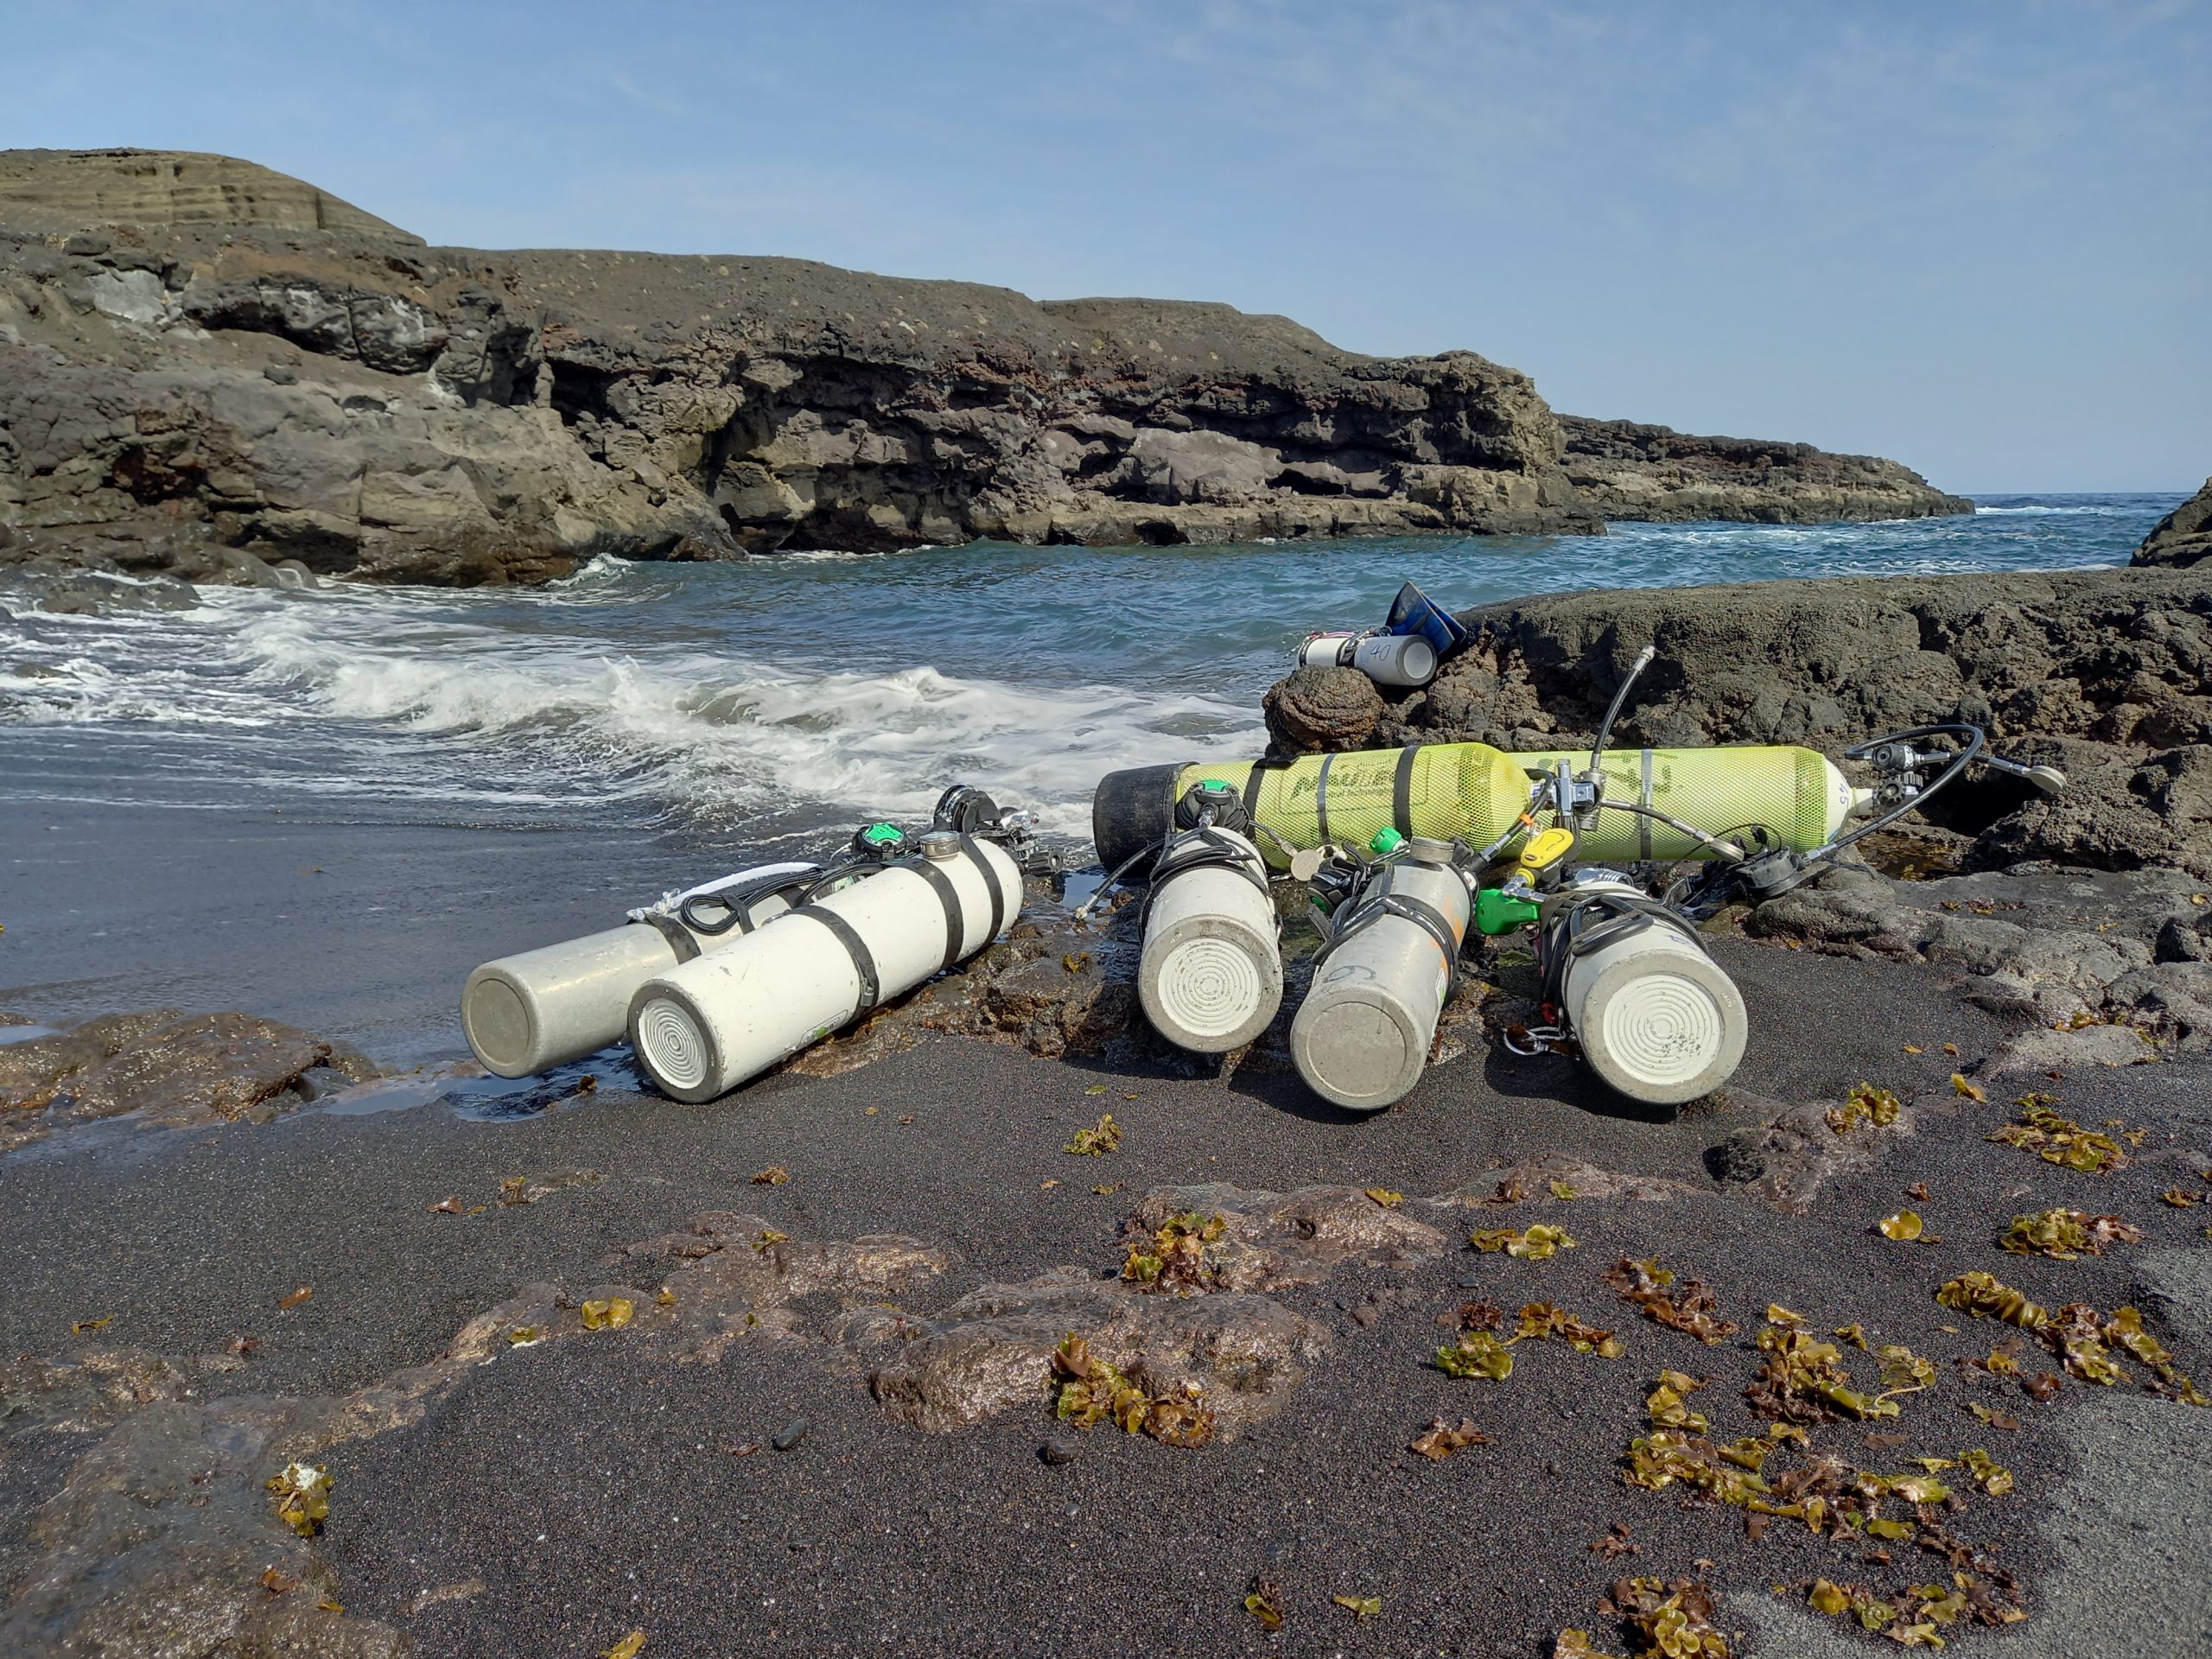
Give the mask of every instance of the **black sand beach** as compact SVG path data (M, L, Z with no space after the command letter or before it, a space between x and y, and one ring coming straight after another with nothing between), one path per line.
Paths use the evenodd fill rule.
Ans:
M252 1589L287 1611L283 1634L251 1651L596 1653L635 1629L655 1654L1545 1653L1560 1629L1618 1626L1598 1609L1615 1579L1700 1576L1721 1597L1720 1627L1798 1656L1864 1649L1869 1637L1802 1609L1817 1577L1892 1589L1951 1570L1941 1557L1814 1536L1794 1521L1751 1540L1738 1511L1623 1480L1629 1443L1649 1430L1643 1402L1661 1370L1713 1377L1694 1399L1716 1437L1757 1432L1751 1343L1770 1302L1819 1332L1862 1321L1872 1344L1901 1341L1936 1367L1897 1421L1815 1427L1812 1445L1872 1470L1986 1447L2018 1488L1988 1497L1948 1476L1967 1497L1945 1522L2016 1575L2028 1618L1995 1630L1958 1628L1960 1645L2017 1656L2191 1651L2212 1639L2212 1597L2193 1540L2212 1522L2199 1472L2212 1417L2140 1393L2069 1380L2050 1403L1962 1370L2011 1332L1939 1306L1934 1292L1970 1268L2051 1304L2135 1305L2188 1372L2212 1367L2202 1209L2211 1067L2202 1059L2024 1080L1972 1103L1950 1084L2005 1036L2005 1023L1959 1000L1952 976L1747 941L1724 942L1758 1037L1727 1094L1671 1122L1647 1121L1590 1084L1568 1060L1497 1055L1437 1066L1399 1108L1366 1122L1319 1108L1290 1076L1243 1071L1224 1084L942 1038L839 1077L772 1077L728 1100L693 1108L610 1085L533 1117L467 1122L442 1103L205 1132L65 1135L0 1163L1 1349L11 1356L164 1355L189 1389L127 1413L86 1381L18 1363L0 1482L0 1579L17 1587L9 1639L36 1651L161 1651L158 1624L212 1618L152 1564L209 1586L261 1548L279 1581L302 1574L260 1491L283 1433L410 1370L435 1364L471 1320L537 1283L575 1301L626 1287L639 1316L626 1329L584 1332L448 1366L380 1431L320 1443L335 1483L311 1584L340 1614ZM1054 1434L1044 1376L1031 1404L947 1433L893 1421L871 1395L861 1349L826 1336L841 1298L804 1297L708 1363L690 1320L692 1263L617 1255L700 1217L733 1211L810 1243L899 1233L949 1254L945 1269L890 1300L918 1322L977 1288L1058 1268L1110 1275L1118 1228L1149 1189L1391 1188L1443 1248L1383 1267L1351 1260L1268 1294L1320 1327L1302 1376L1234 1442L1182 1451L1104 1424L1039 1458ZM162 912L130 892L82 923L83 942L48 928L59 879L14 884L10 944L54 937L42 979L112 1002L94 971L100 933L131 927L130 961L169 963L181 1000L409 1007L373 984L340 991L350 958L417 986L425 1001L494 946L448 934L438 902L467 912L512 865L507 837L239 824L186 860L197 908ZM1862 1077L1910 1103L1897 1128L1790 1215L1715 1177L1707 1154L1788 1103L1829 1099ZM1619 1358L1523 1340L1503 1382L1454 1380L1429 1357L1450 1334L1434 1322L1470 1298L1511 1310L1540 1300L1616 1331ZM2083 1124L2147 1132L2127 1169L2100 1177L1983 1140L2033 1080ZM1656 1259L1707 1281L1738 1331L1716 1347L1641 1319L1598 1275L1621 1256ZM225 844L325 871L238 955L218 933ZM2122 1215L2147 1240L2071 1262L2005 1255L1994 1239L2010 1216L2058 1205ZM1548 1154L1678 1184L1656 1198L1551 1195L1540 1178L1519 1204L1446 1207ZM1540 1262L1477 1253L1470 1228L1564 1224L1580 1247ZM398 921L365 925L359 899L399 865L436 874ZM1433 1465L1406 1448L1433 1419L1471 1416L1491 1439ZM1872 1229L1923 1181L1936 1243L1894 1243ZM1059 1149L1109 1109L1126 1128L1121 1149L1096 1160ZM1288 1618L1268 1635L1243 1599L1258 1578L1280 1585ZM97 813L42 834L99 849ZM551 1190L503 1205L501 1180L521 1175ZM573 902L536 879L535 921ZM1981 1402L2020 1426L1994 1433L1965 1407ZM1610 1526L1639 1553L1592 1553ZM1381 1599L1361 1622L1332 1596Z

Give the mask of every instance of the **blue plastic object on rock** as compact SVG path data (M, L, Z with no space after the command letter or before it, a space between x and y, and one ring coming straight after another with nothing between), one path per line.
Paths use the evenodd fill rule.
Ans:
M1432 646L1440 661L1465 644L1468 631L1447 612L1427 598L1414 582L1404 582L1391 606L1387 622L1388 632L1395 635L1420 635Z

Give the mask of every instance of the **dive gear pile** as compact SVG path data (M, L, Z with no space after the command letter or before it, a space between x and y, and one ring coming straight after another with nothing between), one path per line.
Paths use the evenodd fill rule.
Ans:
M1350 1109L1374 1110L1404 1096L1424 1067L1468 931L1498 936L1532 927L1544 1024L1507 1037L1527 1054L1573 1047L1613 1090L1650 1104L1679 1104L1721 1087L1743 1058L1749 1020L1740 992L1707 951L1698 925L1731 900L1758 901L1802 885L1846 849L1892 823L1978 765L2019 777L2045 791L2064 786L2063 773L1986 754L1980 728L1961 723L1915 728L1845 751L1875 772L1872 787L1858 788L1818 752L1790 746L1615 751L1607 743L1630 688L1656 654L1647 646L1624 676L1590 751L1511 754L1476 742L1145 768L1108 774L1093 797L1094 837L1110 882L1161 857L1183 804L1200 788L1246 825L1245 836L1269 868L1309 887L1324 943L1289 1034L1296 1069L1319 1095Z
M1465 628L1409 582L1401 587L1384 625L1359 631L1325 631L1307 634L1292 654L1296 666L1349 667L1362 672L1378 685L1395 690L1419 689L1433 680L1441 662L1465 644L1468 637Z
M930 830L916 838L889 823L862 826L842 852L820 863L783 863L724 877L632 912L625 926L485 964L470 975L462 992L462 1026L479 1059L499 1076L519 1077L594 1052L628 1033L644 1071L666 1092L685 1101L713 1098L994 941L1020 912L1024 874L1058 868L1053 855L1034 843L1028 814L1002 810L982 791L957 784L939 798Z
M1503 1033L1512 1052L1577 1052L1611 1088L1643 1103L1678 1105L1722 1086L1745 1055L1749 1022L1742 995L1707 950L1699 926L1728 904L1784 893L1980 766L2056 791L2063 773L1989 754L1980 727L1948 722L1896 733L1844 751L1873 776L1862 789L1818 752L1794 746L1613 750L1609 739L1631 688L1656 654L1646 646L1624 676L1589 751L1510 753L1478 742L1150 767L1108 773L1093 794L1093 836L1107 874L1075 915L1081 921L1126 877L1146 881L1136 991L1147 1020L1168 1041L1197 1054L1222 1055L1256 1040L1275 1020L1285 989L1274 880L1304 886L1322 943L1287 1037L1295 1069L1315 1093L1344 1109L1373 1112L1405 1096L1423 1072L1469 937L1530 932L1541 1021ZM605 931L485 963L463 987L461 1018L472 1050L492 1072L514 1078L583 1057L627 1034L643 1069L664 1092L686 1102L711 1100L990 944L1021 911L1024 874L1058 868L1022 815L961 784L944 791L924 834L874 823L823 861L768 864L661 898ZM1347 664L1393 687L1424 685L1466 631L1408 582L1383 631L1307 636L1300 660Z

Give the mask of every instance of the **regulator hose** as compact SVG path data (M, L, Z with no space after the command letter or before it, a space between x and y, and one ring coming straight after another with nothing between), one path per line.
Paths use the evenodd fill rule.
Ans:
M1861 760L1886 746L1938 736L1951 736L1965 746L1950 757L1929 783L1879 815L1806 855L1806 862L1827 859L1923 806L1929 798L1952 783L1981 756L1986 737L1981 727L1965 722L1942 722L1890 734L1844 750L1843 759Z

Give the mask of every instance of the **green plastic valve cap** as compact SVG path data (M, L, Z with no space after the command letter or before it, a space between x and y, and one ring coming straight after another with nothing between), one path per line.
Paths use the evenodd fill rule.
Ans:
M893 843L904 839L904 833L896 826L887 823L877 823L868 827L863 833L863 838L871 844L880 845Z
M1387 826L1376 832L1369 843L1369 850L1378 857L1387 856L1404 844L1404 838L1395 828Z
M1476 920L1478 930L1486 937L1504 934L1538 919L1541 907L1536 902L1512 896L1497 888L1483 888L1477 893Z
M1225 780L1211 779L1203 781L1200 786L1206 792L1224 793L1231 792L1231 785Z

